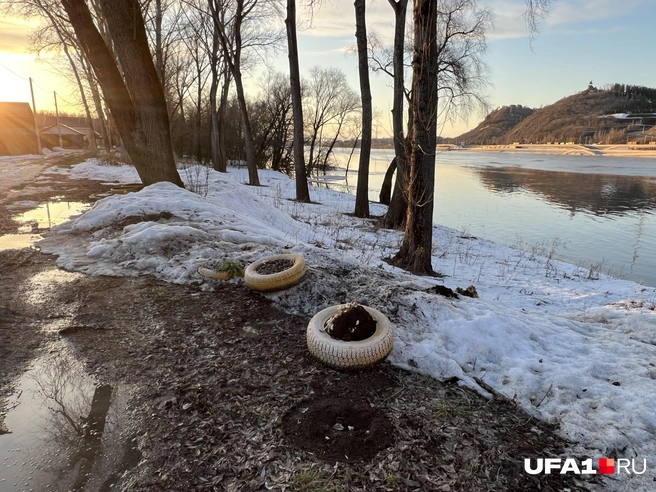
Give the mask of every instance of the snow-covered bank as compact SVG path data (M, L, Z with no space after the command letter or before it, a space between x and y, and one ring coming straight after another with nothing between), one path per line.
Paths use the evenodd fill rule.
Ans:
M630 480L633 489L651 490L656 472L656 412L650 402L656 391L656 291L634 283L607 278L586 270L550 259L548 245L534 245L529 252L508 248L446 228L435 228L433 268L448 276L444 279L414 277L381 261L399 248L401 233L376 228L375 221L350 218L343 213L352 211L355 197L312 187L313 204L293 203L294 183L283 175L268 171L259 172L264 187L252 188L239 183L246 181L246 170L232 170L229 176L203 170L183 174L190 189L208 188L207 197L162 182L135 193L106 197L81 217L63 225L41 243L42 250L59 255L59 266L93 275L153 275L175 283L196 283L210 291L216 282L197 275L197 267L210 261L253 261L265 255L291 250L303 254L309 266L308 279L286 292L268 295L285 309L309 315L329 305L349 301L365 303L384 311L395 325L396 339L391 359L394 364L441 378L455 377L485 395L477 380L518 402L531 414L561 423L562 434L576 442L576 456L647 458L648 473ZM125 183L137 178L132 167L103 166L92 159L68 171L70 175ZM435 284L465 287L474 283L481 298L452 300L425 291ZM383 214L384 206L372 205L372 214ZM628 486L616 483L619 491Z

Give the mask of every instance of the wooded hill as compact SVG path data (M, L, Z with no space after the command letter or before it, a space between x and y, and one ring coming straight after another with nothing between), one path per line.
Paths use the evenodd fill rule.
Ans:
M564 142L587 143L624 143L632 139L638 139L656 123L656 117L650 116L644 113L656 113L656 89L622 84L614 84L601 89L590 86L586 90L562 99L551 105L534 110L520 106L505 106L492 112L474 129L458 137L455 141L470 144L555 143ZM626 114L630 117L610 118L600 118L601 115Z
M526 118L533 114L535 110L530 108L519 105L512 105L510 106L503 106L489 113L483 121L476 128L457 137L457 142L463 142L480 145L489 144L498 144L505 143L506 136L509 132Z

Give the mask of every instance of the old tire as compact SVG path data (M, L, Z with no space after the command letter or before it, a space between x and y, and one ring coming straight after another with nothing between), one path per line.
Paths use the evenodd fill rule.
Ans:
M299 254L281 254L263 258L249 265L244 272L244 277L246 285L251 289L262 292L271 292L286 289L300 282L305 274L307 269L304 259ZM289 269L272 274L264 275L257 273L257 268L265 262L279 260L292 260L294 263Z
M315 315L310 321L306 333L306 339L309 351L319 360L328 366L338 369L359 369L371 366L385 359L392 350L394 339L392 326L388 318L381 312L371 307L363 306L376 321L376 330L372 336L364 340L358 341L345 341L333 339L325 330L326 321L332 316L336 314L343 304L326 308Z
M220 280L229 280L232 276L229 274L231 273L219 271L201 266L197 270L200 275L204 277L209 278Z

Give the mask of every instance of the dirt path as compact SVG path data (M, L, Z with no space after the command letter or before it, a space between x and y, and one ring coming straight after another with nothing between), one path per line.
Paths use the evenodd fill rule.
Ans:
M86 408L62 424L75 432L64 453L75 478L50 484L52 490L64 490L77 483L79 490L217 490L240 491L270 490L315 491L434 490L585 490L570 477L526 475L522 458L559 456L565 445L548 425L535 421L507 400L487 401L454 383L443 383L384 364L372 370L346 373L325 368L312 359L305 346L304 331L308 320L282 313L264 297L232 284L217 284L216 292L204 292L194 286L178 286L147 277L132 278L90 277L58 270L52 257L27 249L0 251L0 396L15 392L18 377L40 356L63 357L58 351L64 346L98 385ZM24 187L20 200L42 201L53 196L79 201L102 188L96 183L61 179L44 189ZM124 423L112 435L111 447L101 436L119 420ZM17 211L7 196L0 203L0 210ZM10 232L18 226L7 221L1 232ZM93 476L103 459L103 479ZM113 410L121 394L126 402L119 410ZM112 448L112 459L102 455Z

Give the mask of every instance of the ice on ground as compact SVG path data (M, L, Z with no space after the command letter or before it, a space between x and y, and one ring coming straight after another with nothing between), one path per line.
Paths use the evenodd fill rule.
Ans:
M4 193L23 184L33 181L41 172L47 164L41 155L32 154L34 155L10 156L0 156L0 193Z
M309 268L306 280L296 287L268 296L286 310L309 316L330 305L353 301L376 307L388 315L395 327L396 340L390 359L393 364L443 379L453 378L489 397L488 387L519 403L529 414L560 424L560 432L574 443L570 456L647 458L648 472L629 481L635 490L651 490L656 474L656 412L651 400L656 393L656 289L601 275L539 255L539 247L529 252L498 245L443 227L435 227L433 267L448 276L444 279L412 276L382 261L398 250L402 233L378 228L375 221L347 216L354 208L354 197L322 188L311 188L312 205L293 202L294 182L278 172L259 171L263 187L245 187L246 169L232 170L228 176L204 168L183 174L188 190L166 183L153 184L138 192L104 198L82 216L60 226L40 244L44 252L57 254L60 267L93 275L151 275L176 283L198 285L211 291L217 282L200 276L196 268L213 260L250 262L269 254L292 251L304 255ZM72 168L71 175L120 182L134 179L132 168L102 166L91 160ZM446 299L427 290L442 283L453 288L474 284L481 298ZM627 482L607 479L612 489L625 490ZM386 208L372 203L372 214L383 214Z

